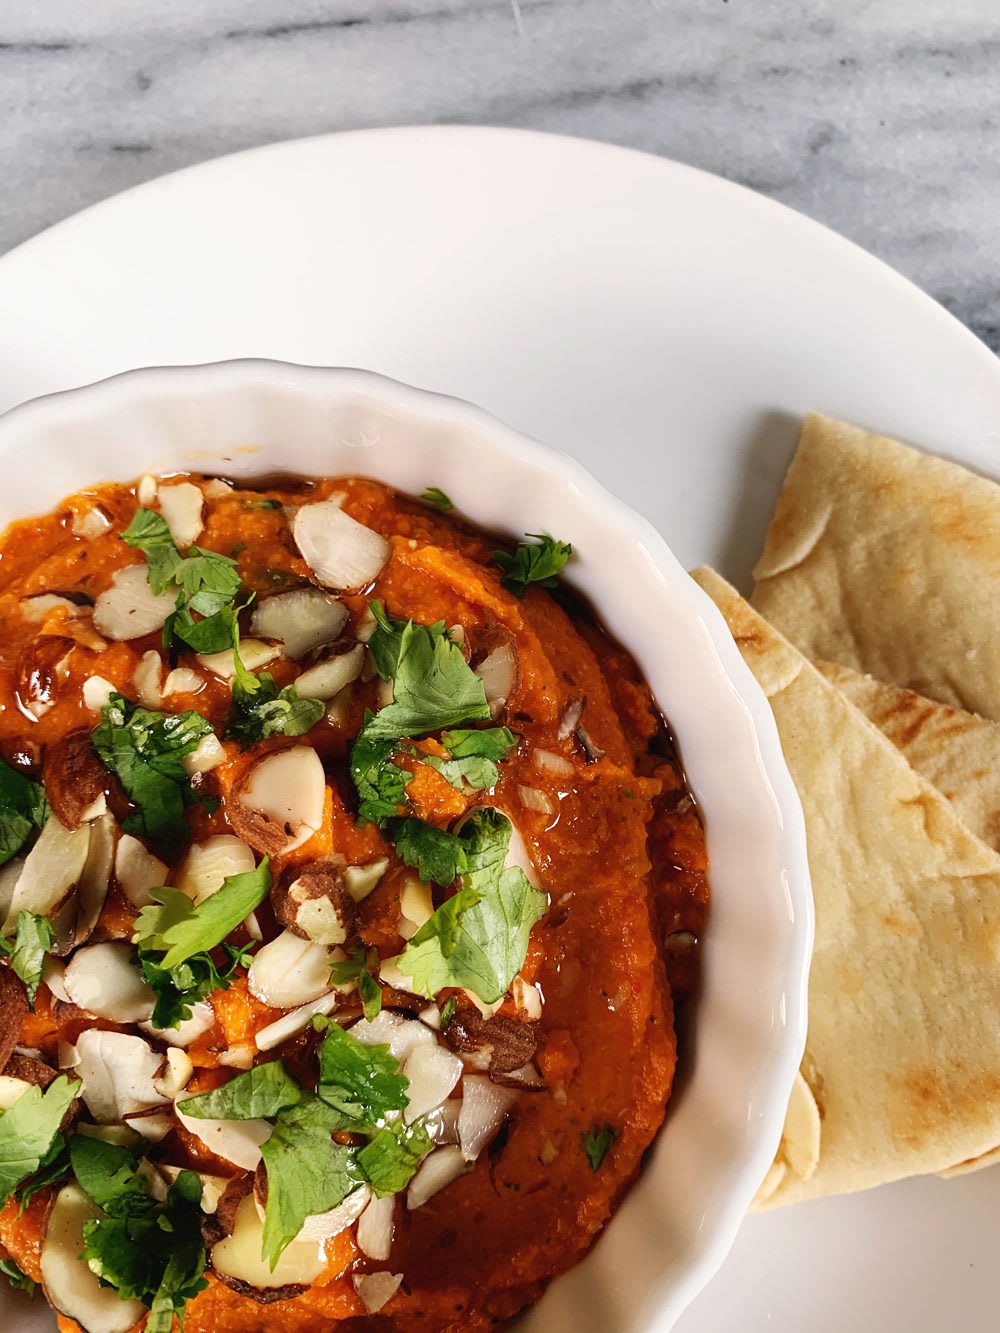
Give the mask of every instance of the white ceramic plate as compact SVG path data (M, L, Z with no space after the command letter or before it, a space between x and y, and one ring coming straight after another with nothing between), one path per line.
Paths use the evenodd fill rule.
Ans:
M526 432L575 454L609 488L652 520L687 565L710 560L745 588L793 442L797 417L811 406L849 417L1000 475L1000 368L991 354L932 301L873 259L809 221L732 185L672 163L613 148L516 132L456 129L367 132L281 145L219 161L142 187L64 223L0 261L0 406L137 365L260 355L324 364L357 364L477 402ZM678 1325L679 1333L837 1333L936 1332L991 1333L995 1329L1000 1170L952 1182L916 1181L748 1220L722 1272Z

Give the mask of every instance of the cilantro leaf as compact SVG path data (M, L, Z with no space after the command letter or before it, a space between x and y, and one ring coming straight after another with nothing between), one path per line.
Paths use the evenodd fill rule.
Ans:
M522 597L528 584L536 583L545 588L555 587L556 577L564 568L572 554L572 545L558 541L547 534L526 534L533 539L533 543L523 542L518 544L513 554L502 550L494 551L494 559L504 574L500 584L518 596Z
M42 827L49 813L43 787L0 760L0 865L4 864L17 854L34 830Z
M437 487L427 487L420 496L421 500L443 512L449 512L455 508L454 504L447 494Z
M152 889L151 896L161 905L144 907L137 918L133 943L141 944L148 950L162 951L164 955L156 965L169 971L192 957L215 947L263 901L272 885L268 859L264 857L254 870L225 878L221 888L197 905L179 890L168 888Z
M546 911L546 896L532 887L522 869L504 866L511 835L510 821L500 811L484 806L471 814L457 836L462 841L468 867L463 873L463 892L468 894L456 909L453 898L445 902L410 940L397 962L402 974L412 977L415 992L432 997L445 986L468 987L487 1004L502 998L525 960L531 927Z
M65 1114L80 1088L79 1082L70 1080L65 1076L58 1076L44 1092L37 1084L29 1087L8 1110L0 1114L0 1207L17 1187L37 1171L51 1148Z
M485 729L459 729L443 731L441 738L442 743L454 759L462 759L472 757L479 757L498 762L506 759L511 751L518 743L518 738L508 727L494 727Z
M139 1172L135 1157L126 1148L78 1135L70 1143L70 1158L79 1185L105 1215L85 1223L83 1260L102 1281L116 1288L121 1299L136 1299L151 1309L145 1325L147 1333L170 1333L175 1315L182 1319L185 1304L208 1286L203 1274L207 1260L201 1234L201 1184L193 1171L181 1171L161 1203L152 1198L146 1178Z
M191 834L184 815L185 796L191 791L182 760L194 750L205 736L213 733L212 723L195 711L170 714L143 708L126 700L121 694L113 693L102 710L102 721L92 734L93 743L103 763L117 775L137 811L124 822L123 828L163 843L174 844L186 840Z
M285 1247L297 1235L307 1216L328 1211L340 1204L365 1181L358 1166L356 1149L333 1142L332 1134L343 1127L343 1116L325 1102L307 1094L305 1099L280 1113L271 1135L261 1149L267 1176L267 1195L263 1236L263 1254L273 1269Z
M499 782L499 771L497 765L491 760L477 756L446 760L434 755L421 755L422 762L433 768L452 786L460 792L470 788L476 790L491 790Z
M445 1001L444 1005L440 1007L440 1024L442 1032L446 1029L452 1020L457 1008L457 999L453 994Z
M421 880L426 883L433 881L443 887L450 885L467 867L466 846L458 835L435 827L415 817L389 820L385 827L386 836L394 842L397 855L410 867L416 869Z
M15 940L12 946L7 940L0 938L0 952L9 955L11 967L24 983L32 1007L41 978L46 952L51 949L54 937L52 927L44 917L34 915L26 911L20 911L17 918Z
M335 964L331 970L331 983L341 986L356 982L364 1016L368 1021L372 1021L382 1009L382 991L380 986L368 965L368 952L361 944L349 948L345 959Z
M34 1296L37 1285L32 1279L28 1277L12 1259L0 1258L0 1273L6 1276L11 1287L15 1290L23 1291L30 1297Z
M326 1035L319 1051L320 1075L316 1092L321 1100L350 1120L367 1127L375 1127L388 1112L402 1110L409 1104L406 1090L409 1081L398 1072L398 1063L386 1045L364 1045L336 1023L326 1020L324 1024L316 1023L317 1028L325 1028Z
M137 961L144 979L157 996L151 1021L154 1027L161 1029L175 1028L192 1016L192 1006L217 991L228 989L232 977L238 968L248 967L251 944L241 947L224 944L223 948L228 956L228 963L220 968L208 952L196 953L177 966L170 969L163 967L156 952L138 948Z
M19 1204L19 1214L24 1212L34 1195L64 1178L70 1169L69 1159L66 1141L61 1133L57 1133L49 1149L42 1159L36 1172L16 1191Z
M256 1066L236 1076L216 1089L187 1098L183 1103L184 1114L199 1118L227 1120L240 1120L275 1117L281 1112L298 1104L307 1096L286 1071L282 1063L276 1060Z
M390 760L398 745L394 740L376 739L367 734L363 727L351 748L350 759L351 772L359 797L358 817L360 821L381 824L395 815L398 808L405 800L406 788L413 776ZM366 709L365 727L375 716Z
M618 1131L611 1125L607 1123L580 1134L581 1144L592 1171L596 1172L600 1167L606 1155L618 1136Z
M132 548L143 552L147 559L149 585L154 594L159 595L166 591L183 559L176 547L168 525L159 513L140 507L122 535L123 541Z
M358 1151L358 1164L371 1186L380 1197L405 1189L422 1159L434 1146L427 1130L419 1121L408 1126L399 1121L395 1121L379 1130L366 1145Z
M448 638L442 626L424 626L408 621L400 633L393 674L393 700L365 724L364 731L375 739L393 739L412 738L434 731L490 716L483 683L467 664L459 647ZM369 643L369 649L379 636L381 624Z
M228 739L236 739L245 747L264 739L277 735L297 736L309 731L324 715L324 704L320 699L300 698L294 684L289 684L279 692L271 675L265 672L256 678L259 688L249 695L237 679L233 681L232 706L223 735Z

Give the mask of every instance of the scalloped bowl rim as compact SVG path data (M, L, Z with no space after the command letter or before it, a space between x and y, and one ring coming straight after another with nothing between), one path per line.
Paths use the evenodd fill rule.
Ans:
M571 580L592 598L607 627L636 655L677 737L686 771L706 819L713 898L689 1065L647 1164L588 1257L556 1281L519 1325L532 1333L666 1331L720 1267L777 1148L789 1092L805 1046L808 972L814 926L803 811L784 760L772 711L715 606L681 567L658 532L591 477L574 459L529 438L477 407L366 371L244 359L189 366L147 367L32 400L0 415L0 457L42 457L50 466L16 470L0 500L0 522L49 509L65 495L102 480L127 480L142 473L190 470L247 476L273 470L378 476L410 492L439 484L472 520L513 533L550 530L575 544Z

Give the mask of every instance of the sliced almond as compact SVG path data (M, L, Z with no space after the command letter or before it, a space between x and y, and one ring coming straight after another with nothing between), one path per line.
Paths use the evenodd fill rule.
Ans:
M300 697L324 700L333 700L359 677L364 663L365 650L362 644L347 645L333 645L329 651L324 653L296 678L295 687Z
M359 1218L357 1228L357 1240L360 1250L369 1258L381 1261L387 1260L390 1254L394 1228L395 1195L380 1197L373 1195Z
M179 548L186 548L195 542L203 530L202 514L204 497L199 487L189 482L172 484L161 484L158 489L157 498L161 514L166 522L175 543Z
M177 694L197 694L205 687L206 683L205 677L195 670L185 667L176 667L169 672L163 683L162 694L164 698Z
M41 1276L46 1297L57 1313L75 1321L85 1333L128 1333L147 1312L144 1306L133 1300L122 1300L114 1287L101 1285L98 1277L81 1258L85 1243L84 1230L86 1223L103 1215L77 1185L66 1185L59 1191L48 1214L40 1255Z
M462 1101L457 1123L459 1142L463 1153L467 1160L475 1160L482 1150L495 1136L505 1121L518 1097L517 1090L499 1086L485 1075L467 1074L462 1081Z
M147 565L143 563L129 565L116 571L108 588L97 597L94 610L94 623L97 630L109 640L127 640L141 637L161 629L167 618L175 608L175 597L167 593L156 595L150 589L147 576Z
M350 1028L351 1036L365 1045L388 1045L391 1055L398 1061L404 1061L417 1046L427 1043L435 1043L434 1033L419 1020L403 1018L391 1010L384 1009L372 1020L361 1019Z
M114 872L122 891L133 906L139 908L152 904L150 889L164 886L168 872L166 864L149 852L138 839L129 834L121 834L115 851Z
M154 476L147 474L139 479L136 490L137 498L141 506L148 507L155 501L158 488L158 481Z
M202 485L202 492L207 499L214 500L226 499L232 496L233 488L231 484L219 477L210 477Z
M269 664L281 656L281 649L278 644L255 638L241 638L239 648L241 660L248 671L255 671ZM230 681L237 675L233 649L226 649L219 652L208 654L197 654L197 660L201 666L223 680Z
M255 1053L255 1047L248 1043L241 1043L230 1046L218 1056L219 1064L245 1071L252 1067Z
M514 978L510 988L510 995L518 1011L519 1018L528 1023L536 1023L541 1019L543 1004L540 990L534 985L525 981L523 977L519 975Z
M484 1057L479 1067L488 1068L491 1073L509 1073L521 1068L533 1058L537 1047L537 1030L533 1024L499 1013L486 1018L472 1005L462 1004L454 1013L443 1033L445 1040L452 1049L466 1056L474 1055Z
M426 1157L411 1180L407 1192L407 1209L413 1210L426 1204L433 1196L456 1180L468 1170L469 1166L460 1147L451 1145L436 1149Z
M93 1118L100 1123L114 1123L133 1113L163 1104L166 1099L157 1091L152 1081L159 1069L160 1058L142 1038L124 1033L87 1029L76 1040L77 1063L74 1071L83 1083L81 1095Z
M226 760L226 753L222 744L214 733L209 733L202 737L193 751L183 757L182 762L185 773L190 777L211 771Z
M202 1187L201 1207L204 1214L211 1215L216 1213L221 1199L229 1182L229 1178L201 1172L196 1172ZM184 1168L164 1163L156 1163L156 1168L161 1174L168 1185L172 1185Z
M194 1066L185 1052L179 1048L172 1048L167 1051L160 1073L153 1080L154 1086L160 1094L169 1100L174 1100L187 1085L194 1071Z
M22 598L20 604L21 613L28 622L34 624L42 624L53 610L63 610L70 619L80 614L81 606L70 597L61 594L45 592L33 594Z
M235 1212L231 1233L211 1248L211 1267L220 1278L233 1280L250 1288L248 1295L276 1290L309 1286L321 1276L328 1265L324 1241L295 1239L284 1250L273 1269L263 1255L263 1223L258 1213L252 1194L248 1194L239 1204Z
M272 855L285 855L308 840L322 825L325 800L325 777L321 761L315 750L305 745L293 745L264 755L247 768L234 786L228 809L230 821L243 840L260 853Z
M163 660L156 650L148 650L141 658L133 673L133 682L140 701L146 708L159 709L162 699Z
M85 946L76 951L66 968L62 984L73 1003L90 1014L121 1023L148 1021L153 1011L156 997L131 961L132 949L127 943L105 942Z
M362 1185L353 1191L339 1206L320 1214L308 1215L295 1239L302 1241L326 1241L340 1234L353 1224L364 1211L373 1193L368 1186Z
M65 964L59 959L49 954L43 963L42 980L49 989L54 998L67 1004L71 1003L63 983Z
M407 1091L408 1104L404 1111L404 1120L409 1123L434 1110L446 1101L463 1074L462 1061L445 1048L434 1042L423 1042L414 1047L401 1068L409 1084Z
M258 1031L255 1038L257 1050L264 1051L275 1048L308 1028L314 1016L318 1014L329 1015L336 1008L339 998L336 992L331 992L303 1005Z
M485 630L476 632L471 643L473 669L482 681L492 717L496 720L505 709L508 701L516 690L519 678L519 658L515 641L511 632L504 626L497 625Z
M90 540L98 538L108 531L111 525L111 521L107 514L98 505L83 511L78 511L74 513L71 523L71 528L74 535Z
M110 777L94 748L89 729L73 731L47 747L43 767L43 780L47 798L55 815L67 829L75 830L85 821L90 811L104 796Z
M223 834L213 836L192 844L185 855L174 880L176 887L199 903L221 889L226 878L253 871L256 865L253 849L234 835Z
M346 889L340 869L331 863L318 861L287 868L271 891L271 903L278 921L298 936L329 948L343 944L352 932L356 913L354 900Z
M12 1108L33 1085L24 1079L3 1073L0 1077L0 1114Z
M77 947L85 942L93 933L105 904L109 889L114 859L116 826L113 817L109 812L90 822L90 840L87 857L77 890L73 945Z
M519 800L524 808L534 813L549 815L554 814L557 808L555 801L544 791L535 787L519 784L518 789Z
M380 1311L392 1298L400 1287L403 1277L402 1273L377 1272L369 1274L356 1274L353 1279L355 1289L367 1313L371 1315Z
M267 596L258 603L249 623L252 632L268 639L275 639L281 642L285 656L293 660L298 660L320 645L329 644L339 636L347 621L349 613L346 607L329 594L315 587L309 586Z
M364 865L348 866L343 871L345 886L356 903L360 903L375 889L387 870L389 862L387 857Z
M67 829L53 814L46 822L38 839L25 860L24 866L13 892L3 932L11 933L16 926L18 912L23 911L47 917L64 902L77 885L85 867L89 850L91 833L89 826L85 824L74 830Z
M9 861L0 868L0 922L6 921L13 897L14 890L24 866L24 856L19 856Z
M143 1031L172 1047L186 1048L196 1043L212 1029L215 1023L215 1013L210 1004L200 1000L192 1005L190 1017L181 1021L178 1027L160 1029L147 1022L139 1024Z
M388 560L392 549L382 536L357 522L344 512L335 500L326 500L301 506L296 513L292 526L293 536L306 563L321 584L337 591L356 591L371 585Z
M329 992L331 963L329 950L286 930L256 952L248 972L248 986L254 996L272 1008L287 1009L296 1008Z
M127 1117L127 1123L144 1139L155 1144L162 1142L174 1129L174 1122L171 1115L159 1112L148 1113L144 1112Z
M538 747L532 754L532 762L538 769L547 774L558 777L572 777L576 771L572 761L559 753Z
M271 1133L271 1126L268 1121L261 1119L237 1121L233 1120L214 1120L188 1116L183 1113L183 1099L176 1099L174 1106L174 1111L180 1123L214 1155L247 1171L254 1171L261 1160L260 1149Z
M116 692L116 687L109 681L99 675L92 675L83 682L82 693L84 705L93 712L98 712L109 702L111 694Z

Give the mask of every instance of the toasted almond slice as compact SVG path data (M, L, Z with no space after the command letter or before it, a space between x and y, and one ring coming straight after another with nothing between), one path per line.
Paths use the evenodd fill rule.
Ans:
M163 660L157 651L149 650L142 656L133 673L133 681L140 701L146 708L159 709L162 699Z
M158 488L158 480L150 474L145 474L138 482L136 490L137 498L141 506L147 507L155 501Z
M162 1142L174 1129L173 1117L165 1112L142 1112L126 1117L127 1124L134 1129L141 1137L154 1144Z
M485 1075L466 1074L462 1082L462 1101L457 1123L458 1136L462 1151L467 1160L474 1160L500 1129L518 1097L517 1090L499 1086Z
M164 698L174 694L197 694L206 686L206 680L199 672L187 667L177 667L170 671L163 683L162 694Z
M306 745L294 745L265 754L245 770L234 786L228 808L230 821L242 839L259 852L271 855L285 855L308 840L322 826L325 797L325 777L321 761L315 750Z
M74 535L87 539L94 539L103 535L111 527L111 520L100 506L95 506L86 510L74 512L71 524L71 529Z
M195 749L182 759L183 768L188 777L192 777L198 774L209 772L225 761L226 753L222 744L214 733L209 733L202 737Z
M101 1285L98 1277L80 1258L84 1248L84 1228L86 1223L103 1215L77 1185L67 1185L60 1190L48 1214L40 1255L41 1276L46 1297L57 1313L75 1321L85 1333L127 1333L147 1312L144 1306L133 1300L122 1300L115 1288Z
M399 933L405 939L410 939L433 915L434 907L431 886L423 883L414 876L408 876L404 882L400 895L400 905L401 917L399 925Z
M298 1288L310 1285L322 1275L328 1263L323 1241L294 1239L284 1250L273 1269L263 1255L263 1225L252 1194L248 1194L236 1208L231 1234L215 1244L211 1252L212 1267L219 1277L243 1284L252 1289L245 1294L265 1293L273 1289Z
M452 1049L466 1056L482 1056L485 1060L475 1062L477 1067L486 1067L493 1073L510 1073L521 1068L533 1058L537 1047L537 1030L533 1024L499 1013L485 1018L475 1006L463 1003L454 1013L444 1032L445 1040Z
M126 1033L86 1029L76 1040L77 1063L74 1070L83 1083L81 1095L91 1114L98 1123L114 1123L135 1112L163 1104L165 1100L156 1090L152 1081L160 1066L160 1058L143 1039Z
M90 823L90 840L87 858L79 883L76 898L76 915L73 937L74 948L83 944L94 931L108 895L115 851L115 839L116 827L113 815L105 813Z
M42 980L55 998L69 1004L71 1002L63 984L65 965L61 960L50 954L46 956L43 966Z
M364 1211L372 1195L371 1189L366 1185L362 1185L353 1191L339 1206L320 1214L308 1215L295 1239L302 1241L325 1241L340 1234L355 1222Z
M497 625L475 633L471 659L474 671L482 680L491 715L495 719L503 712L508 701L516 690L519 678L519 658L513 634L504 626Z
M532 755L532 761L535 767L547 774L559 777L572 777L575 772L575 768L571 760L556 752L541 748L537 748Z
M84 705L91 711L98 712L108 703L112 693L116 692L116 687L109 681L99 675L92 675L83 682L82 693Z
M138 839L129 834L122 834L118 842L115 854L114 873L123 892L133 906L140 908L153 903L149 890L165 885L168 872L166 864L150 853Z
M222 888L224 880L228 877L253 871L257 865L253 850L234 835L222 834L213 836L192 844L185 855L174 881L176 887L193 899L197 905Z
M261 1119L239 1121L205 1119L184 1115L183 1108L184 1098L174 1102L174 1111L182 1126L215 1155L247 1171L254 1171L261 1160L260 1149L271 1133L271 1126L268 1121Z
M254 996L272 1008L285 1009L296 1008L329 992L331 962L329 950L286 930L256 952L248 972L248 986Z
M806 1181L811 1177L819 1163L822 1131L821 1119L815 1097L800 1070L795 1077L787 1109L781 1144L781 1154L790 1167L801 1180Z
M353 929L356 909L354 901L344 885L342 871L330 862L315 861L304 865L288 867L271 891L271 904L278 921L298 936L329 948L343 944Z
M24 857L19 856L9 861L0 868L0 922L5 921L9 912L15 887L24 866Z
M375 889L387 870L389 863L388 858L382 858L376 861L363 865L345 867L343 874L346 888L356 903L360 903Z
M522 869L534 889L539 887L539 879L529 854L523 838L515 824L511 820L511 837L504 866Z
M232 485L220 477L210 477L202 485L202 490L205 497L211 500L217 500L229 498L233 493Z
M241 1070L248 1070L252 1067L255 1053L255 1047L249 1043L241 1043L230 1046L218 1056L219 1064Z
M445 1048L434 1042L423 1042L413 1048L401 1068L409 1083L407 1094L409 1101L404 1113L405 1122L409 1124L440 1106L448 1097L462 1076L463 1068L461 1060Z
M357 1228L357 1240L359 1248L368 1258L383 1261L389 1259L394 1229L395 1195L380 1197L373 1195L359 1218Z
M47 917L59 907L78 884L87 860L91 835L90 827L85 824L74 830L67 829L53 814L46 822L37 841L25 860L24 866L13 892L3 932L10 933L15 928L18 912L23 911Z
M407 1192L407 1209L413 1210L422 1206L436 1194L466 1172L470 1168L460 1147L450 1145L436 1149L426 1157L411 1180Z
M1 1074L0 1079L0 1112L4 1112L12 1108L16 1103L33 1085L27 1080L7 1074Z
M349 614L346 607L329 594L318 588L308 586L268 596L258 603L251 618L250 627L253 633L267 638L281 641L285 657L298 661L314 648L330 643L338 637L346 624Z
M357 679L364 664L365 650L362 644L334 645L296 678L294 683L300 697L324 700L332 700Z
M162 1068L153 1081L154 1085L159 1093L169 1100L175 1099L188 1084L194 1071L194 1067L186 1052L179 1048L171 1047L166 1053Z
M229 1178L201 1172L196 1172L202 1187L201 1209L205 1214L212 1215L216 1213L222 1196L229 1182ZM169 1186L173 1184L182 1170L189 1169L165 1163L156 1163L155 1166Z
M172 1047L185 1048L194 1044L210 1031L215 1022L215 1012L207 1002L199 1001L191 1006L191 1016L183 1021L175 1028L155 1028L150 1021L139 1024L143 1031Z
M541 1019L543 1005L541 993L537 986L527 982L519 975L514 978L510 988L511 997L518 1011L519 1018L528 1023L536 1023Z
M130 944L115 942L104 942L85 946L76 951L66 968L62 983L73 1004L96 1016L121 1023L148 1021L152 1014L156 997L131 961L132 951Z
M160 484L157 495L160 511L177 546L185 549L195 542L203 530L202 514L204 497L199 487L188 481L169 485Z
M451 1098L426 1117L425 1126L433 1142L438 1146L458 1143L458 1121L462 1105L462 1099Z
M400 954L380 960L379 968L379 977L383 984L397 991L412 993L411 989L413 982L411 977L400 970L399 965Z
M384 1009L372 1020L361 1019L350 1028L351 1036L365 1045L388 1044L391 1055L398 1061L404 1061L418 1045L435 1042L434 1033L419 1020L402 1018L391 1010Z
M374 1314L381 1310L392 1298L400 1287L403 1277L402 1273L377 1272L369 1274L356 1274L353 1279L355 1289L368 1314Z
M278 644L255 638L241 638L239 647L241 660L248 671L255 671L267 665L281 656L281 649ZM219 652L208 654L197 654L197 660L202 667L224 680L231 681L236 675L235 657L232 649L226 649Z
M255 1039L258 1051L266 1051L274 1048L306 1029L315 1015L329 1015L336 1008L339 998L336 992L330 992L293 1010L257 1032Z
M391 548L382 536L357 522L344 512L336 501L331 499L299 507L292 525L294 538L305 561L321 584L334 590L357 591L371 584L389 559Z
M108 773L93 748L88 729L70 733L47 748L43 770L43 780L48 801L60 822L68 829L73 830L103 815L107 808L105 791L110 779Z
M124 640L138 638L161 629L167 618L174 609L175 597L169 594L154 595L149 586L146 563L129 565L116 571L108 588L97 597L94 610L94 623L97 630L109 640Z

